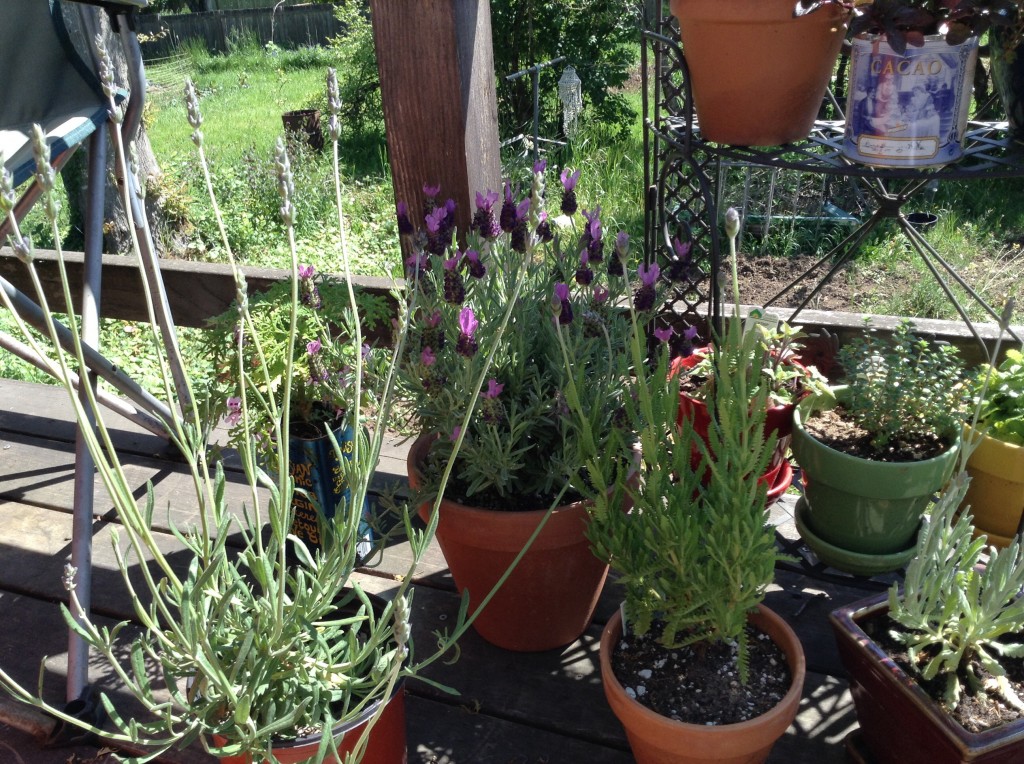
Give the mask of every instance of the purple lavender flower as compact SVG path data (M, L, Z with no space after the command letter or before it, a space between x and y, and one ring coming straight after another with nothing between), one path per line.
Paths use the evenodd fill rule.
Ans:
M674 328L670 326L666 327L655 328L653 331L655 337L662 343L667 343L675 333Z
M625 275L625 263L627 259L629 250L629 236L624 231L620 231L616 237L613 257L609 258L607 269L609 276L621 277Z
M568 285L560 282L555 285L554 292L553 306L559 323L565 325L572 323L574 317L571 304L569 300L570 291Z
M327 381L328 377L328 372L324 365L323 359L320 353L322 349L322 343L318 340L311 340L306 346L309 361L310 375L309 379L311 384L315 385Z
M534 175L538 174L542 175L546 172L547 164L547 159L539 159L533 166L533 171Z
M480 419L486 423L494 425L500 424L505 418L505 412L504 407L498 398L504 388L504 384L498 383L496 379L492 378L488 380L488 389L480 394L483 400L480 405Z
M600 207L597 207L591 214L586 211L581 211L587 221L581 241L580 246L586 248L590 256L590 260L594 262L599 262L603 260L603 248L604 248L602 227L600 219Z
M446 339L443 328L441 325L442 315L439 310L435 310L433 314L424 321L426 325L421 332L420 348L431 348L440 351L444 348Z
M444 261L443 286L443 294L444 300L450 304L457 305L461 305L465 299L465 286L461 274L457 268L462 257L461 253L456 252L455 256Z
M407 203L403 201L397 203L396 210L397 214L398 230L400 236L412 235L416 232L409 216L408 207Z
M516 222L516 204L513 197L513 190L510 182L506 181L504 189L504 199L500 214L499 224L502 230L507 233L511 233L514 229Z
M488 385L487 390L481 393L481 396L485 398L492 399L498 397L503 390L505 385L502 383L498 383L496 379L490 378L488 381Z
M440 192L441 188L440 184L434 185L429 184L425 183L422 188L425 197L430 198L435 198Z
M425 216L425 221L427 232L427 251L438 256L444 255L449 242L445 240L444 224L448 215L446 207L437 207Z
M679 352L683 357L687 357L693 354L695 342L698 338L697 326L688 326L683 332L682 336L683 340L679 348Z
M455 215L457 206L454 199L448 198L443 207L445 213L440 222L439 235L448 247L452 244L456 223Z
M644 264L639 265L637 272L642 284L634 296L634 305L637 311L646 311L653 308L656 298L656 291L655 286L660 274L660 268L656 263L652 263L649 267Z
M580 255L581 266L576 270L575 279L577 283L583 286L587 286L592 283L594 276L594 272L589 266L589 255L587 250L583 250Z
M596 286L594 290L593 297L594 302L600 304L606 301L609 297L609 290L601 286Z
M456 352L470 359L477 352L478 346L474 336L479 324L472 309L468 307L464 307L460 312L458 321L460 332L456 347Z
M563 188L561 204L561 212L570 216L577 212L578 206L575 190L580 174L579 169L573 174L568 168L564 168L560 176L560 180Z
M501 229L494 215L493 207L499 198L499 193L489 190L486 194L476 193L476 211L471 226L481 237L487 240L493 240L500 235Z
M553 241L554 235L550 223L548 213L545 211L541 211L539 215L539 220L536 231L537 238L542 242L547 243Z
M302 265L300 264L297 269L300 279L299 290L302 303L310 306L315 310L319 310L322 306L322 300L317 286L313 279L315 272L315 267L311 265Z
M676 238L672 238L672 245L673 253L666 271L666 275L669 280L673 282L678 282L684 280L689 279L693 269L692 256L692 241L683 242Z
M241 412L241 397L229 397L227 403L228 413L225 418L225 421L228 426L235 426L240 420L242 415Z
M416 280L423 272L432 270L432 265L429 256L424 252L415 252L404 260L407 277L411 280Z
M514 251L525 254L527 247L528 230L527 225L527 217L530 207L530 199L525 199L515 208L515 219L514 226L511 233L511 247Z
M421 364L426 367L432 367L436 362L436 356L430 346L425 346L421 352L420 359Z
M449 437L451 442L456 442L460 436L462 430L461 426L456 425L453 429Z
M473 250L467 250L464 256L467 264L468 262L468 270L471 277L478 279L482 279L486 274L486 268L480 259L478 251Z

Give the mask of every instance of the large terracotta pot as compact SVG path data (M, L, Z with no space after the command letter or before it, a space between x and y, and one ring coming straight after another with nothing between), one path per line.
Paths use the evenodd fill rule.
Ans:
M581 502L555 509L535 541L508 578L473 623L474 628L484 639L502 648L518 651L541 651L562 647L575 641L589 626L609 568L594 556L584 533L589 520L586 505ZM470 507L445 499L441 501L436 535L459 592L469 591L469 614L473 614L526 543L546 514L546 510L502 511ZM411 446L408 457L409 483L414 490L423 487L422 467L433 438L423 435ZM432 505L425 503L419 507L420 517L427 522Z
M718 143L754 146L771 146L800 140L808 136L821 106L845 35L845 13L838 4L829 4L808 15L794 18L794 0L671 0L671 12L678 20L701 134L704 139Z
M963 504L970 507L976 531L987 535L989 543L1000 548L1005 547L1017 532L1024 510L1024 448L986 435L981 435L980 440L968 459L966 469L971 479ZM973 430L965 425L965 439L974 437Z
M883 593L834 611L830 618L843 664L849 675L850 686L864 742L870 748L875 764L949 764L970 762L974 764L1018 764L1024 760L1024 719L979 733L970 733L950 718L864 631L861 625L870 618L886 618L888 611L887 593Z
M666 718L649 709L628 696L612 671L611 660L612 651L622 637L622 616L617 612L604 629L600 645L601 672L606 698L625 729L636 761L641 764L755 764L765 761L778 738L784 733L795 717L799 706L806 669L804 653L795 632L776 614L762 604L749 618L749 622L758 629L768 634L783 651L792 674L793 682L788 692L776 706L761 716L744 722L722 725L702 725L685 723Z
M940 456L918 462L886 463L855 457L830 448L810 435L803 424L813 401L806 401L798 405L795 413L792 447L794 457L802 470L805 484L806 515L804 519L814 536L804 538L814 550L813 539L820 539L830 545L859 554L886 556L912 550L922 515L933 495L949 478L955 465L960 439L958 434L953 447ZM838 387L835 394L841 401L846 388Z

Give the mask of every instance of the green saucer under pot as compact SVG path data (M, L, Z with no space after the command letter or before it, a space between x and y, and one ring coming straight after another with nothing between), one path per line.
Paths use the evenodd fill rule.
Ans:
M813 398L802 402L795 411L792 446L793 454L803 473L807 511L804 522L820 539L837 547L859 553L884 555L902 552L912 545L923 514L934 494L951 477L960 443L959 432L949 450L934 458L917 462L894 463L874 461L849 455L826 446L807 432L803 422L816 407ZM842 402L846 388L841 386L835 390L837 401Z

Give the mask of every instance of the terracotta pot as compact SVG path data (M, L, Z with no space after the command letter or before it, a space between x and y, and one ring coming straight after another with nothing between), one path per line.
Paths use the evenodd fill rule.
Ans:
M809 434L803 424L812 403L799 404L795 413L792 447L794 457L802 469L805 483L806 513L805 520L815 536L838 548L869 555L891 555L908 549L913 546L923 513L935 492L948 480L955 465L960 439L958 434L954 445L942 455L924 461L892 463L875 461L852 456L831 448ZM841 399L846 388L837 386L836 395Z
M722 725L707 725L691 724L668 719L649 709L628 696L612 671L611 662L612 651L622 637L622 622L620 613L616 613L603 631L600 647L602 680L608 702L625 729L636 761L641 764L754 764L765 761L777 739L785 732L795 717L799 706L806 670L804 654L800 642L790 627L773 611L762 605L748 618L751 624L768 635L783 650L792 673L793 682L788 692L776 706L761 716L744 722Z
M850 686L864 742L871 750L875 764L952 764L956 762L970 762L974 764L1018 764L1024 760L1024 719L979 733L970 733L954 721L902 669L898 667L864 631L860 625L869 619L886 617L888 611L887 594L883 593L834 611L830 618L843 664L849 675Z
M845 35L845 12L835 3L795 19L793 0L671 0L671 12L678 20L701 134L705 140L728 144L755 146L771 146L801 140L809 135L820 108Z
M555 509L530 549L473 624L474 629L491 644L513 651L541 651L562 647L575 641L590 623L609 568L594 556L585 535L588 520L586 505L580 502ZM546 510L502 511L469 507L446 499L441 502L436 535L460 594L468 589L470 615L499 580L546 514ZM408 457L409 482L414 491L424 485L421 469L433 438L423 435L411 446ZM427 522L432 505L425 503L419 507L420 517Z
M989 543L1001 548L1006 546L1016 533L1024 513L1024 448L983 434L977 446L968 458L966 468L971 480L963 505L970 506L976 531L987 535ZM965 426L965 438L971 438L973 432L969 426Z

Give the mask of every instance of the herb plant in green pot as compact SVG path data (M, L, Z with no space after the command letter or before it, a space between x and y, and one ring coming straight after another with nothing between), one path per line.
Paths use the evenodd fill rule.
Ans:
M1024 356L1019 349L1009 349L1002 363L991 371L988 393L980 409L979 418L975 425L965 424L965 440L973 446L965 468L971 479L964 502L965 506L970 506L975 528L987 536L989 544L1004 548L1013 537L1019 534L1024 512Z
M912 335L910 324L902 323L888 340L868 332L841 348L840 359L848 383L835 389L834 396L813 396L796 407L792 451L802 471L805 491L797 506L796 521L803 540L825 562L848 572L868 575L900 568L911 558L921 517L935 493L952 473L960 441L961 365L953 347L931 344Z
M409 451L409 483L425 497L434 498L453 449L460 449L438 511L438 540L459 591L467 592L475 630L491 643L510 650L537 651L558 648L576 640L589 624L607 574L607 565L592 554L585 533L589 518L581 495L568 484L583 460L577 424L564 402L567 378L556 334L560 327L576 367L587 374L590 423L598 432L610 429L622 392L619 366L613 362L628 333L628 317L614 305L630 286L627 276L628 239L624 233L606 242L598 211L577 210L575 172L561 173L561 214L557 220L548 215L544 162L535 167L526 197L519 199L510 181L501 202L498 193L478 193L473 226L464 249L455 241L449 205L437 201L438 190L428 186L425 224L419 232L406 217L399 222L407 240L412 333L401 371L403 384L422 434ZM654 307L658 270L641 272L646 309ZM425 521L431 518L430 504L424 503L419 513ZM503 585L492 597L487 594L499 580ZM467 401L478 402L470 416Z
M717 380L709 404L710 420L707 443L688 427L677 427L680 375L669 375L669 347L662 342L650 366L644 358L646 343L634 312L634 333L629 346L636 375L630 378L620 426L604 435L589 427L589 400L583 397L588 378L576 369L567 392L568 405L580 423L587 456L576 483L589 498L591 519L588 535L598 555L612 564L625 591L625 602L602 633L600 650L602 678L608 702L626 730L634 756L640 764L763 761L796 714L806 669L800 642L785 623L762 604L778 555L766 511L766 486L759 480L775 446L775 435L763 435L768 392L758 381L761 372L755 327L733 318L712 352ZM566 368L574 368L569 346L565 347ZM694 448L702 455L695 469L691 460ZM619 360L624 373L628 359Z
M877 764L1008 764L1024 760L1024 617L1024 553L1017 538L1001 551L992 548L985 563L986 540L975 533L968 510L955 517L967 490L970 478L962 471L955 476L935 504L919 536L903 585L894 584L888 592L834 611L830 618L843 664L847 671L864 745Z
M133 620L109 627L85 612L76 593L76 571L68 565L65 583L70 595L64 619L92 650L91 661L105 663L134 703L129 714L105 691L99 697L115 729L101 729L54 706L0 669L0 688L20 700L44 709L65 724L86 728L104 740L147 747L153 757L198 742L209 752L233 762L320 761L404 764L406 758L403 681L449 650L467 627L462 617L433 654L417 654L410 635L414 563L384 601L374 601L356 573L364 500L378 461L394 391L393 380L382 388L375 421L364 420L359 322L347 338L354 366L351 385L339 392L353 433L351 455L338 461L348 491L340 500L318 551L296 543L297 561L288 560L287 547L295 513L296 482L288 469L293 405L291 387L283 384L280 398L261 394L272 381L266 364L252 370L239 363L238 447L245 483L229 480L208 442L211 427L196 402L196 380L188 377L190 407L180 413L175 407L164 346L154 323L149 334L165 380L163 397L172 413L165 425L195 488L194 496L176 495L174 500L192 504L189 524L172 526L176 547L151 530L155 495L139 496L109 433L108 417L88 385L77 391L72 367L85 366L80 342L72 353L60 349L54 320L40 292L59 377L116 514L115 553L118 569L135 609ZM297 294L301 283L293 229L296 211L291 165L283 142L278 142L275 159L281 209L292 258L291 290ZM328 77L338 202L337 267L345 274L350 309L356 317L356 299L349 275L338 156L337 85L332 73ZM22 237L12 211L13 193L7 176L0 177L0 209L13 225L13 244L34 273L32 246ZM287 310L283 379L290 379L297 348L302 348L296 299ZM259 352L263 337L255 332L243 275L236 269L240 332ZM56 242L60 242L48 151L40 133L36 146ZM212 187L205 157L198 100L190 83L185 95L204 174ZM26 342L42 355L47 351L4 296ZM429 529L409 534L416 561L433 537ZM117 140L115 158L127 174L127 149ZM78 338L77 317L67 317L72 336ZM269 440L258 455L257 435ZM404 512L405 528L412 530L408 510Z

